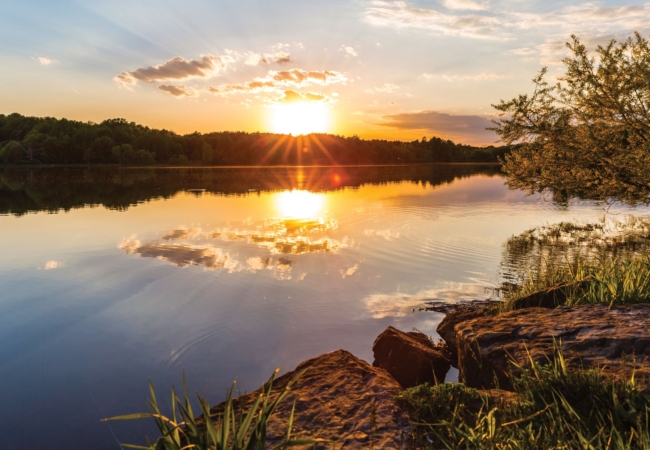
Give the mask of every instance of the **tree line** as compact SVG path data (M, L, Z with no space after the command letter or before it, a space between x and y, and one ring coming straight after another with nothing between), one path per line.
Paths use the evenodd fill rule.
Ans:
M325 192L368 185L384 185L388 183L408 182L433 187L451 183L455 180L482 174L488 176L498 176L501 172L500 167L495 165L451 165L374 166L370 167L313 167L309 168L279 167L224 169L189 167L172 168L156 167L115 169L111 167L48 167L35 170L30 166L0 169L0 214L22 215L27 213L43 211L54 212L94 205L100 205L110 209L123 210L144 202L172 197L180 192L189 191L198 195L202 192L227 196L245 196L280 190L305 189L315 192Z
M100 123L84 122L48 117L30 117L14 113L0 116L0 164L89 164L150 165L156 164L189 165L314 165L359 164L395 164L449 162L495 162L509 151L509 147L477 147L459 144L436 137L424 138L412 142L362 139L357 136L348 137L326 134L315 134L296 136L268 133L229 132L195 133L182 135L166 130L154 129L121 119L109 119Z

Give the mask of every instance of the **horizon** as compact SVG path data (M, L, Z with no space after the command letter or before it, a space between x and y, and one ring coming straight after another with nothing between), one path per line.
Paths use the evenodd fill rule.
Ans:
M237 133L252 134L264 134L282 136L289 138L294 138L307 137L311 135L323 135L346 139L357 137L362 140L372 141L373 140L380 140L390 142L402 142L406 143L420 141L426 138L427 140L436 139L444 139L439 136L434 135L408 140L370 137L364 138L354 134L350 135L338 134L326 131L314 131L298 134L290 132L260 131L228 130L214 130L201 132L197 130L182 134L170 129L151 127L145 124L135 122L122 117L116 117L103 119L98 122L71 119L66 117L40 116L27 116L18 112L13 112L8 114L0 113L6 117L15 114L25 117L32 117L38 119L45 119L66 120L95 125L100 125L105 122L123 120L130 124L134 124L152 130L167 131L182 137L198 133L202 135L209 135L222 133L239 134ZM499 147L505 144L499 142L498 143L473 146L467 143L451 141L457 145L475 147L479 148L484 147Z
M38 0L0 6L0 38L4 44L0 60L4 66L0 94L4 100L0 113L99 122L111 117L124 117L127 121L180 134L220 132L228 130L299 135L315 132L372 139L411 141L430 135L473 146L498 145L497 136L485 129L496 114L490 105L521 92L531 92L531 79L545 65L553 78L562 72L561 59L566 55L563 43L574 33L591 49L612 39L623 40L634 31L649 35L650 3L620 2L516 2L471 0L411 1L341 1L325 4L296 3L286 0L271 5L252 0L214 4L201 0L185 3L182 8L171 2L74 2L51 4Z

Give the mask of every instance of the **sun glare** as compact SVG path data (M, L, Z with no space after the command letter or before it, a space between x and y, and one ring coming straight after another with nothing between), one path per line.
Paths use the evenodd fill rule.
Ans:
M311 219L316 218L323 214L325 203L325 196L322 194L317 194L301 190L286 191L277 194L276 201L277 208L284 219Z
M326 105L320 102L292 102L273 106L271 113L271 129L276 133L299 135L303 134L327 132L330 124L329 111Z

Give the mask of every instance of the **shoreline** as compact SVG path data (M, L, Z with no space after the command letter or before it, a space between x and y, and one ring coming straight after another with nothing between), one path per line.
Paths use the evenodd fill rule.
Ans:
M117 164L93 164L89 165L83 164L16 164L12 165L0 164L0 170L5 169L18 169L55 168L89 168L87 169L102 168L137 169L270 169L317 168L341 168L386 167L443 166L454 166L458 165L469 166L501 166L500 162L437 162L433 163L386 164L355 164L333 165L237 165L229 166L207 165L145 165L121 166Z

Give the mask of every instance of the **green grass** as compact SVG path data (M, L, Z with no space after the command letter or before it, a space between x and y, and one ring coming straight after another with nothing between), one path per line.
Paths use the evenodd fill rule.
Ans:
M568 370L559 353L554 362L544 366L537 364L515 379L514 386L516 394L510 401L499 403L492 400L487 394L460 384L445 383L436 386L422 385L403 391L400 397L409 409L415 425L416 444L419 448L438 449L650 449L650 399L640 391L634 380L624 380L608 377L598 370Z
M650 252L645 250L641 253L614 257L606 253L588 258L578 254L571 259L567 256L563 262L555 261L543 264L529 271L527 279L521 284L511 288L504 302L496 306L497 312L505 312L513 310L517 299L558 284L566 283L566 305L606 304L611 306L650 302Z
M154 450L264 450L266 446L266 430L270 419L277 406L287 395L292 387L305 371L300 373L290 381L284 389L273 400L271 391L277 370L262 387L260 396L256 398L247 413L237 409L233 401L234 384L230 389L222 411L214 420L210 415L210 406L204 398L198 396L201 418L195 416L186 388L185 377L183 377L183 401L179 398L173 388L171 395L172 410L169 418L161 413L153 387L150 382L149 413L131 414L104 419L104 421L146 419L153 418L161 435L153 442L148 439L150 445L142 446L127 444L120 444L127 448ZM297 446L303 447L329 442L321 439L295 439L291 437L295 403L289 418L285 441L272 448L279 449Z
M495 309L497 313L511 311L516 300L543 289L562 283L570 285L564 290L567 294L566 305L599 304L617 305L650 302L650 219L628 217L620 221L602 219L599 223L576 224L565 222L529 230L508 240L504 247L504 277L507 281L499 290L506 301Z

